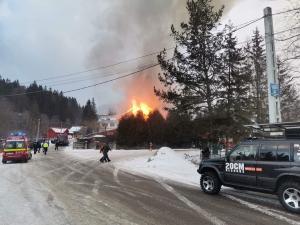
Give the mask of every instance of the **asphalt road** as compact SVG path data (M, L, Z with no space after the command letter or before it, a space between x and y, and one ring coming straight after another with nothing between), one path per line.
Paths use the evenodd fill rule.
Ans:
M224 189L220 195L210 196L203 193L197 188L131 174L117 169L111 164L101 164L96 160L79 159L66 154L62 151L56 152L50 149L48 156L40 154L26 164L18 163L13 163L0 166L1 177L0 182L0 225L7 225L58 225L62 224L83 225L120 224L151 224L155 225L164 224L181 225L192 224L235 224L240 225L267 224L300 224L300 216L287 213L279 204L275 196L231 189Z

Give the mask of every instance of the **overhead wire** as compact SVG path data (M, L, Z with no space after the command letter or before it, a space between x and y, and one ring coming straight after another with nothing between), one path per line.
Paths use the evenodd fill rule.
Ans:
M145 55L129 59L108 65L102 66L80 71L70 73L58 75L36 80L37 82L51 80L59 78L59 79L73 76L93 71L98 70L105 69L111 67L112 67L125 63L143 58L157 54L161 52L162 51L157 51ZM62 91L62 93L68 93L85 89L97 86L103 84L111 82L127 77L132 76L143 71L159 65L158 63L155 64L147 67L118 77L108 80L90 85L66 91ZM263 19L264 19L265 16L263 16L239 25L233 30L230 32L232 33L245 28ZM33 94L43 92L41 91L34 91L32 92L27 92L8 95L0 95L0 97L7 97L24 95L29 94ZM294 11L296 11L300 10L300 8L294 8L296 9L292 9L276 13L271 14L273 15L278 15ZM170 47L172 48L168 48L165 50L170 50L176 48L174 47ZM108 76L119 75L117 74L112 74L110 75L106 75ZM243 43L242 41L241 43L237 43L239 44ZM278 33L282 33L283 31L282 32L278 32ZM288 38L291 39L292 37ZM78 82L80 81L75 81Z
M63 78L77 75L93 71L98 70L105 69L116 66L122 64L140 59L157 54L161 52L162 51L157 51L150 53L140 56L117 62L112 64L96 67L80 71L63 74L60 75L50 76L46 78L35 80L33 80L37 82L41 81L45 81L59 78ZM171 48L166 48L167 51L176 48L174 47L169 47ZM34 82L32 81L26 81L22 84L30 83Z

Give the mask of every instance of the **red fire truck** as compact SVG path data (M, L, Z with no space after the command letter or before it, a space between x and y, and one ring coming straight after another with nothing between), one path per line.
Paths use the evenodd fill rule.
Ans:
M3 153L2 158L2 163L4 163L4 164L9 161L18 161L27 162L32 156L31 151L29 148L28 144L28 140L26 137L26 136L21 135L19 136L10 136L6 139Z

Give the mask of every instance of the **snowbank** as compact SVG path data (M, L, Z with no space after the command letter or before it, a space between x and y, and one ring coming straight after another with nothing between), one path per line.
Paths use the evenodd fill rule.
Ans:
M137 173L144 174L149 176L171 180L182 183L199 186L199 179L200 177L196 170L197 170L197 166L192 163L184 158L184 156L177 153L173 150L167 147L163 147L156 152L153 156L149 157L141 157L131 160L127 161L123 161L115 164L119 168Z

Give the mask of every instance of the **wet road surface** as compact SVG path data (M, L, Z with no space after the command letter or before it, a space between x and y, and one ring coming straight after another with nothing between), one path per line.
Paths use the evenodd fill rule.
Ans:
M170 224L175 225L198 224L250 224L271 224L300 224L300 216L288 213L280 206L276 196L225 188L220 195L212 196L204 194L197 187L187 186L143 176L131 174L117 169L113 164L101 164L96 160L75 158L61 150L55 153L51 148L47 156L39 154L26 164L18 163L13 163L0 166L1 177L0 184L0 225L7 225L53 225L67 224L82 225L121 224L146 224L161 225Z

